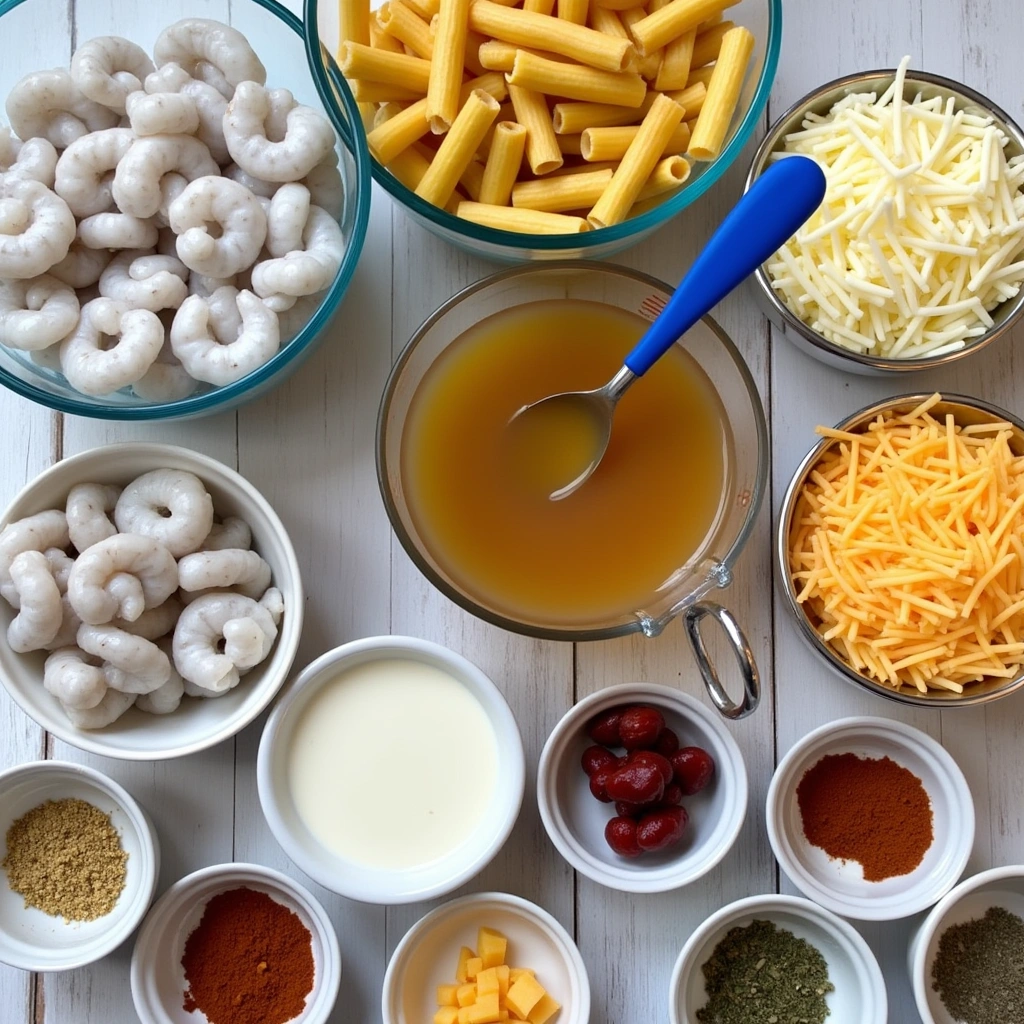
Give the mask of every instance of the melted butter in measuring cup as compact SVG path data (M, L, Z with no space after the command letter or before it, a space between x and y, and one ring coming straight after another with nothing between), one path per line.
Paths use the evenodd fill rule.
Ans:
M386 870L413 869L442 858L470 837L485 814L497 783L497 739L485 709L462 683L438 667L411 659L392 658L369 661L342 670L310 699L294 729L288 761L288 779L295 806L306 827L323 846L347 861Z

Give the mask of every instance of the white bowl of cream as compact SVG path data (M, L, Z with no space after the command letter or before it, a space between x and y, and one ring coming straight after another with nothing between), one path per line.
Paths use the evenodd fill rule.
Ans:
M257 765L258 794L269 826L286 853L314 880L340 895L368 903L393 904L430 899L453 890L479 872L503 845L517 819L524 791L525 767L520 733L508 705L492 681L468 660L444 647L416 638L390 636L357 640L326 653L305 668L289 686L267 722L261 739Z

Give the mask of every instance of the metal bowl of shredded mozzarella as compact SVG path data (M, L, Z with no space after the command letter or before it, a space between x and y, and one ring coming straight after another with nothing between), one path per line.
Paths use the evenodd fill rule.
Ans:
M837 79L800 100L776 121L755 156L747 179L747 188L772 160L799 153L819 160L829 183L823 204L798 234L756 271L757 295L768 318L798 347L820 361L855 373L879 375L945 364L977 350L1007 332L1024 311L1024 134L1008 115L985 97L950 79L908 69L909 57L897 69L868 72Z
M922 393L898 396L864 408L832 428L818 427L820 439L796 470L783 499L774 545L780 594L801 635L825 665L850 683L905 704L946 708L972 706L999 698L1024 687L1024 420L976 398Z

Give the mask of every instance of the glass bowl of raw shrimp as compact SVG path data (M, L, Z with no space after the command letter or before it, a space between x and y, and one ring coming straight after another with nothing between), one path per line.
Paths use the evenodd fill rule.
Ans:
M37 352L0 344L0 383L20 395L59 412L110 420L152 420L194 417L225 411L266 393L295 371L331 330L331 324L351 282L366 234L371 190L371 169L358 108L350 93L343 88L328 109L321 101L306 59L302 22L293 12L275 0L252 0L220 5L212 12L199 2L167 15L157 4L116 5L75 4L75 18L54 18L47 0L0 0L0 102L5 102L16 84L39 69L69 68L69 57L82 42L101 36L120 36L132 41L151 58L156 40L167 26L181 17L221 16L245 38L266 69L266 90L290 89L295 101L326 115L335 135L335 148L318 168L337 159L336 173L331 168L330 222L340 228L342 243L340 261L325 290L300 298L292 309L278 311L280 346L242 376L222 383L199 382L185 395L189 382L175 388L143 389L144 397L128 384L103 394L86 394L72 385L62 371L59 344ZM0 110L0 201L12 176L9 140ZM181 370L169 344L173 310L160 312L165 341L157 362ZM16 283L14 304L30 310L43 301ZM5 312L12 305L11 292L0 279L0 340ZM256 288L244 270L237 282L239 289ZM79 300L93 298L98 284L82 287ZM112 347L101 327L99 347ZM82 245L81 224L71 254ZM232 173L227 164L217 160L222 172ZM225 349L224 337L214 338ZM268 257L264 246L258 259Z

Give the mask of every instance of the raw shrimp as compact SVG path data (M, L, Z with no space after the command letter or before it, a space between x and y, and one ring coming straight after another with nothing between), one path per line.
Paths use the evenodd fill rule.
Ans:
M74 559L63 550L59 548L48 548L43 553L47 561L49 570L58 588L59 594L64 595L67 590L67 585L71 570L74 564Z
M0 174L7 177L25 178L37 181L49 188L53 188L55 177L55 170L58 157L55 147L46 138L36 137L23 142L15 137L9 128L4 127L0 129Z
M117 167L112 186L112 194L119 208L124 212L142 218L152 217L159 212L162 198L161 179L173 171L190 181L200 177L219 174L219 168L204 143L190 135L157 135L136 139Z
M38 277L65 258L75 237L76 225L72 212L62 199L40 182L28 179L6 178L0 181L0 278L22 280Z
M224 278L205 276L194 271L190 273L188 284L189 295L196 295L206 299L210 297L220 289L228 287L236 288L236 276Z
M184 679L208 690L225 691L237 685L240 675L266 658L277 635L277 627L270 613L255 601L240 594L212 594L197 599L185 608L178 621L173 638L173 653L175 666ZM222 640L224 644L223 654L218 648Z
M42 552L52 548L65 549L70 543L67 520L64 512L59 510L47 510L26 517L6 526L0 534L0 595L14 608L20 608L18 592L12 580L10 571L13 560L23 552L32 550Z
M224 116L224 135L230 155L239 168L251 175L269 182L287 182L301 179L326 157L336 144L335 132L325 116L311 107L296 105L287 112L285 133L279 142L268 139L266 123L272 112L270 92L251 80L239 84Z
M103 660L105 674L108 686L126 693L138 694L151 692L166 683L170 676L170 662L166 654L152 642L111 625L95 625L83 624L79 629L77 639L78 646L85 652Z
M100 729L110 725L126 713L136 701L136 695L132 693L124 693L113 688L108 688L99 703L92 708L81 709L62 704L63 709L73 726L82 730Z
M267 225L266 248L272 257L283 257L289 252L303 248L302 237L309 214L311 202L309 189L298 183L286 183L280 187L269 202L266 213Z
M76 217L84 218L110 210L113 203L111 188L114 171L133 143L134 135L130 128L115 127L83 136L69 145L61 155L56 165L54 190L67 204Z
M279 350L279 330L276 314L250 291L240 291L233 298L241 318L241 331L233 338L220 335L211 317L211 305L225 289L221 289L207 300L194 296L187 297L175 317L170 336L174 353L194 378L218 385L226 385L238 380L268 361Z
M106 298L98 298L82 307L78 328L61 343L61 367L70 384L80 392L90 395L107 395L139 380L157 358L164 341L164 328L156 314L144 309L131 309L124 303ZM107 350L103 348L105 338L117 338L115 345Z
M60 629L63 617L60 593L46 557L41 551L28 550L21 553L14 558L10 566L10 575L13 587L18 591L20 607L19 613L11 622L7 631L8 646L18 654L45 648L56 636Z
M27 351L36 351L57 344L77 326L79 315L79 302L74 290L51 276L43 275L30 280L0 281L0 344Z
M137 620L145 609L160 606L177 588L177 567L172 553L154 538L121 532L95 544L79 555L68 580L68 596L75 611L86 624L102 625L117 617L130 621Z
M81 620L74 610L66 593L61 596L62 622L57 634L47 646L47 651L76 645L77 629L82 625Z
M162 605L145 610L133 623L118 619L112 620L111 624L129 633L154 641L171 633L183 608L183 604L177 596L172 594Z
M264 594L271 582L271 568L255 551L239 549L223 549L218 551L202 550L181 558L178 567L180 588L187 592L233 588L235 592L257 599Z
M158 645L168 658L170 666L170 675L166 683L149 693L138 696L135 705L139 710L149 714L161 715L170 713L176 710L180 704L185 690L184 682L170 659L172 654L170 640L163 640Z
M51 652L44 663L43 687L66 707L82 710L96 707L102 700L107 691L107 682L99 660L83 652L71 643Z
M227 516L220 522L215 522L201 546L203 551L208 552L223 550L228 548L248 550L251 546L251 531L247 524L241 518L234 516Z
M326 210L335 221L340 221L344 207L344 185L338 165L339 157L336 149L332 148L331 152L307 174L301 182L308 188L313 204Z
M69 73L62 69L32 72L20 80L9 93L6 103L6 110L11 127L17 136L23 139L44 137L58 150L64 149L72 142L88 133L114 127L120 118L116 112L89 99L78 89Z
M251 266L257 259L267 235L267 219L259 200L246 187L217 175L199 178L191 182L169 208L169 224L178 235L176 248L179 257L188 268L206 276L224 278L231 277ZM208 227L211 223L217 226L220 235L215 236Z
M169 340L165 340L156 360L141 378L132 385L132 390L138 397L150 402L168 402L179 401L191 395L200 384L187 373L173 353Z
M66 257L49 269L49 275L77 290L89 288L98 282L105 268L111 259L111 252L88 248L76 239L72 244Z
M121 488L115 485L91 483L81 483L73 486L69 492L66 503L67 527L71 543L80 554L97 543L115 535L118 531L110 516L121 493Z
M141 137L165 134L195 134L199 127L199 116L194 99L182 93L170 92L148 93L140 90L129 95L127 102L127 111L132 132Z
M315 294L327 288L336 276L344 254L344 239L340 227L326 211L316 206L311 206L302 233L302 249L294 250L281 257L264 261L255 265L252 271L253 290L273 308L280 308L280 301L294 300L282 308L288 308L297 297Z
M281 622L285 609L285 604L283 596L279 589L271 587L263 594L258 603L269 612L276 626Z
M194 74L199 64L206 63L219 70L230 85L236 87L242 81L253 81L262 85L266 80L266 70L242 33L222 23L210 19L188 18L171 25L160 34L154 46L154 57L159 67L174 61L190 74Z
M127 486L121 494L114 511L114 521L121 532L136 534L156 540L177 559L200 548L213 523L213 502L201 480L190 472L172 469L162 469L145 473Z
M187 296L189 270L175 257L158 255L145 251L123 251L110 262L101 276L99 286L101 295L126 303L131 308L146 309L152 312L178 308Z
M232 162L223 172L224 176L244 186L259 198L271 199L281 184L265 181L248 174Z
M223 133L223 118L228 102L215 87L194 78L176 63L168 63L147 78L144 86L146 93L180 93L194 102L199 124L194 133L209 149L212 157L220 164L226 164L230 159Z
M147 219L120 212L113 208L84 219L78 224L77 237L87 247L98 249L147 249L155 246L158 238L158 228L154 219Z
M127 39L116 36L102 36L91 39L78 47L71 60L70 75L80 92L91 100L122 115L126 113L126 100L130 94L142 88L142 82L154 69L153 63L141 47Z

